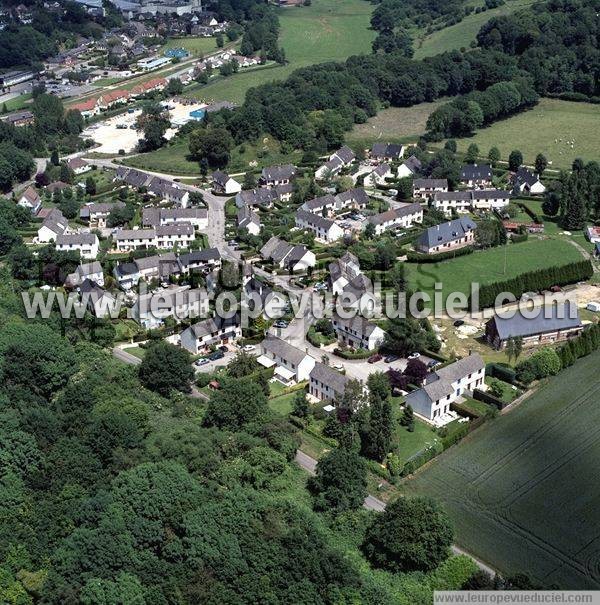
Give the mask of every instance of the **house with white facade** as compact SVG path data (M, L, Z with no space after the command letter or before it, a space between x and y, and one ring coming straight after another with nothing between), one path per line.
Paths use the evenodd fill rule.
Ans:
M327 162L319 167L315 172L315 180L321 180L328 176L335 176L346 166L352 163L355 158L354 152L348 146L344 146L329 156L329 158Z
M91 169L91 167L88 162L80 158L72 158L66 161L67 167L75 173L73 174L79 175L86 172Z
M57 236L55 241L57 251L68 252L79 251L81 258L95 260L99 251L99 241L97 236L93 233L64 233Z
M386 179L393 177L393 173L389 165L390 164L380 164L371 172L365 177L364 182L365 186L375 188L379 185L383 185L386 183Z
M80 286L79 291L82 303L85 303L91 314L98 318L118 318L118 311L117 302L115 298L111 293L107 291L99 284L91 280L86 278Z
M101 263L97 261L92 261L94 262L80 264L74 272L68 275L65 281L65 286L68 288L74 288L79 286L86 280L93 282L99 286L104 288L104 273Z
M216 315L215 316L198 322L185 329L181 334L180 341L180 345L194 355L206 352L213 346L219 346L234 343L242 336L241 324L239 315L227 318Z
M102 229L107 227L107 220L112 211L117 209L124 208L125 204L122 202L113 202L111 203L90 203L83 206L80 210L79 216L81 220L87 222L91 228L95 228Z
M334 401L339 399L343 396L345 389L350 377L342 374L336 370L320 362L316 362L309 376L309 385L308 392L309 396L319 401Z
M434 254L440 252L444 252L474 244L476 225L473 221L466 217L462 217L457 219L428 228L415 242L415 249L419 252L427 254Z
M274 265L280 268L286 268L291 271L304 271L316 265L316 255L304 245L293 245L274 236L272 236L260 250L260 254L263 259L271 261Z
M491 167L488 165L469 164L462 167L460 179L462 184L470 188L478 187L485 188L492 186L492 177L493 175Z
M359 315L356 315L348 319L340 317L338 314L333 314L332 322L339 343L353 348L369 350L370 351L377 349L383 344L385 337L385 331L378 326L373 322Z
M545 193L546 188L541 181L538 174L529 170L529 169L522 165L513 176L512 181L515 190L518 194L541 195Z
M467 213L473 210L497 210L505 207L509 205L511 197L511 192L506 190L490 189L474 189L476 190L447 192L438 192L433 195L432 206L436 209L440 210L449 216L454 211L458 213Z
M40 210L40 214L44 211L45 217L41 226L39 227L37 237L37 243L49 243L56 240L58 236L64 234L68 229L68 221L57 207L50 209L44 209Z
M259 215L248 207L245 207L238 210L237 217L236 216L238 229L246 229L250 235L259 235L262 227Z
M423 209L421 205L417 203L411 203L407 204L403 204L397 207L376 215L371 216L367 219L367 223L374 225L376 235L380 235L389 229L394 228L409 228L413 226L417 223L421 223L423 219Z
M423 178L413 179L413 198L428 199L438 192L448 192L448 180L446 179Z
M422 165L421 161L417 157L412 155L398 167L397 173L396 175L399 180L401 178L412 177L420 172Z
M266 367L275 367L274 376L281 382L285 384L291 384L308 380L316 362L314 358L300 349L295 347L283 340L269 334L262 342L260 346L261 355L256 359L260 364Z
M405 145L389 143L374 143L370 151L370 158L382 162L390 162L399 160L404 156L405 150Z
M153 329L161 326L168 316L178 321L209 315L209 298L205 289L191 289L187 286L170 288L140 295L131 309L131 317L146 329Z
M334 221L314 213L299 209L296 213L295 220L296 226L301 229L313 231L315 237L326 242L333 242L342 238L344 234L344 230Z
M295 178L297 170L296 167L290 164L279 165L263 168L259 181L261 186L270 188L282 185L288 185Z
M195 239L195 234L194 227L188 223L173 223L159 226L154 229L136 229L130 230L120 229L115 233L114 238L116 249L120 251L126 251L151 248L166 249L176 246L183 247L188 247Z
M37 215L41 207L42 202L40 197L36 190L30 185L21 195L18 199L18 205L27 209L30 211L32 215Z
M155 228L162 226L176 224L191 224L196 230L205 231L208 226L208 210L205 208L167 208L147 207L142 210L142 225L145 227Z
M241 184L231 177L226 172L220 171L215 171L212 175L212 189L214 193L222 195L234 195L238 193L242 190Z
M421 388L409 393L406 397L406 404L411 406L416 415L428 422L437 426L442 426L454 420L458 416L450 410L451 405L465 396L470 396L474 388L485 389L485 363L479 354L472 354L429 374Z
M201 250L195 250L188 253L181 254L178 259L181 272L186 275L192 272L201 271L206 273L221 268L222 260L221 254L217 248L209 248Z

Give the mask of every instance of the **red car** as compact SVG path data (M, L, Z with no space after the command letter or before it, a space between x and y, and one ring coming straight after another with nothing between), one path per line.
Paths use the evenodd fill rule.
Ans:
M374 354L367 359L368 363L375 363L379 361L383 358L382 355L378 354Z

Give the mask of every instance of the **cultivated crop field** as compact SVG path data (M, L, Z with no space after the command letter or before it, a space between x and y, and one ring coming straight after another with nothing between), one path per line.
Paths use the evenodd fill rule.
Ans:
M533 164L537 153L543 153L551 163L548 168L569 169L575 157L589 161L597 159L600 154L600 137L590 135L597 132L600 121L600 106L587 103L580 103L550 99L542 99L537 106L530 110L498 122L477 132L474 136L457 141L459 150L464 152L471 143L477 144L485 157L492 146L497 146L501 153L502 159L506 161L510 152L514 149L519 149L523 154L525 163Z
M597 375L600 364L600 352L596 352L554 378L515 409L486 424L456 446L449 449L432 464L402 486L404 493L429 495L441 501L455 523L458 544L504 573L526 572L546 586L555 585L563 589L600 589L600 485L597 479L600 455L600 384Z

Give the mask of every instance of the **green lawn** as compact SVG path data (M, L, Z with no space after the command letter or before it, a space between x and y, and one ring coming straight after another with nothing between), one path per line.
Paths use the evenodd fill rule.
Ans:
M404 427L399 425L394 434L395 442L395 452L399 457L400 461L404 463L415 454L437 439L436 435L431 427L422 421L415 420L415 430L410 432Z
M283 416L288 416L292 410L293 406L293 401L296 394L297 393L293 392L269 399L268 404L271 409L277 413Z
M542 99L535 108L498 122L480 130L472 137L458 140L458 150L465 152L471 143L477 144L482 153L486 155L492 146L498 146L503 160L507 160L508 156L513 149L519 149L523 154L525 163L533 164L537 153L543 153L551 163L548 168L569 169L575 158L581 158L587 161L596 160L600 157L600 137L590 135L598 130L600 119L600 105L573 102L550 99Z
M126 352L140 359L143 359L145 355L145 350L138 346L131 346L133 347L129 347L122 349Z
M32 94L22 94L7 101L3 103L0 107L2 109L5 105L8 112L21 110L28 107L32 98Z
M574 246L564 239L531 239L525 242L481 251L438 263L408 264L410 289L426 292L432 297L436 281L442 283L444 299L450 292L462 292L468 295L473 281L483 284L506 280L525 272L582 260L582 255ZM504 273L505 257L506 255L506 271Z
M470 43L475 40L480 28L493 17L510 14L519 9L533 4L534 0L508 0L503 6L485 11L478 14L473 13L467 16L459 23L424 36L421 32L415 43L415 58L420 59L456 49L469 48Z
M281 28L279 40L289 62L286 66L276 66L248 71L242 70L237 74L228 78L220 78L201 88L195 88L188 93L211 101L228 100L237 103L243 102L247 89L272 81L284 79L297 68L326 61L342 60L351 55L370 52L375 32L369 29L370 14L373 6L363 0L313 0L311 6L291 7L280 9L279 14Z
M430 114L447 100L443 99L435 102L418 104L412 107L391 107L380 111L373 117L363 124L356 124L350 132L346 134L346 142L355 148L368 148L376 140L382 140L399 143L416 142L417 138L425 132L427 120Z
M554 585L561 589L600 589L600 507L600 485L597 480L598 461L600 457L600 382L597 378L600 351L578 362L548 382L515 409L489 422L437 458L435 462L402 485L404 493L431 496L442 503L455 525L457 543L505 574L528 573L536 581L546 586Z
M201 56L216 50L217 49L216 38L209 38L188 36L183 38L170 38L167 42L160 50L161 56L166 50L176 48L183 48L189 51L192 56Z

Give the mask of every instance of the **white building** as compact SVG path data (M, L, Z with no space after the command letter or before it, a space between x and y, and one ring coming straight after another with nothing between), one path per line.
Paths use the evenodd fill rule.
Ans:
M371 321L361 316L357 315L348 319L342 318L338 315L334 314L332 321L338 341L339 342L353 348L369 350L374 350L380 347L383 343L385 336L385 331Z
M334 221L317 214L300 209L296 212L295 223L298 228L312 231L315 235L315 237L326 242L333 242L342 238L344 234L344 230Z
M386 183L386 179L393 177L393 172L388 164L381 164L375 168L372 172L367 175L364 180L365 186L375 188L379 185L383 185Z
M304 245L292 245L285 241L273 236L266 243L260 250L260 254L263 259L268 260L280 268L286 268L292 271L303 271L316 265L316 255Z
M317 362L310 373L309 378L309 395L320 401L328 400L333 401L342 397L344 393L346 386L350 378L322 363Z
M259 215L246 205L237 212L237 225L239 229L245 229L252 235L259 235L261 230L261 224Z
M66 252L79 251L81 258L93 260L97 257L99 250L99 241L97 236L92 233L76 233L57 235L56 241L56 250Z
M437 192L448 192L448 183L447 179L418 178L413 180L413 198L427 199Z
M230 318L225 318L218 316L201 321L192 325L182 332L180 342L181 346L194 355L200 354L201 352L206 351L212 346L225 345L237 341L242 335L240 320L239 316L237 315Z
M380 235L389 229L394 228L409 228L415 225L415 223L421 223L423 219L423 209L420 204L416 203L404 204L400 206L382 213L369 217L367 222L374 225L376 235Z
M72 158L66 161L67 166L77 175L84 173L91 169L90 165L84 160L80 158Z
M420 171L422 164L418 158L417 159L415 155L411 156L404 162L398 167L396 178L400 179L401 178L412 177Z
M212 174L212 188L215 193L226 195L234 195L240 192L242 188L240 183L239 183L225 172L221 171L217 171Z
M81 263L73 273L68 275L65 281L65 286L72 288L79 286L86 280L93 282L99 286L104 288L104 275L101 263L97 261L94 261L90 263Z
M27 209L34 215L37 215L41 207L41 199L38 193L33 187L29 186L21 195L18 200L18 205Z
M56 208L54 208L48 211L40 228L38 229L37 242L42 244L46 244L56 240L58 236L67 232L68 228L68 222L60 210ZM46 212L47 209L42 209L39 213Z
M285 384L290 384L296 382L301 382L309 379L310 374L316 363L315 359L306 353L279 338L269 335L261 344L261 354L257 360L262 366L271 367L275 366L275 377Z
M455 419L456 415L450 411L451 405L462 397L471 395L474 388L485 389L485 363L479 354L473 354L429 374L423 387L408 394L406 398L406 403L411 406L416 414L430 423L441 426Z
M190 289L186 286L157 291L139 296L131 310L131 317L147 329L160 327L168 316L178 321L209 315L209 298L205 289Z

